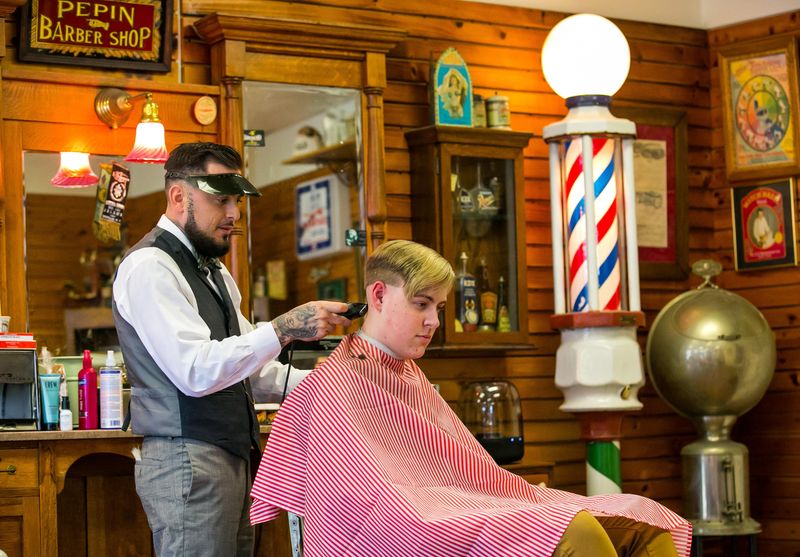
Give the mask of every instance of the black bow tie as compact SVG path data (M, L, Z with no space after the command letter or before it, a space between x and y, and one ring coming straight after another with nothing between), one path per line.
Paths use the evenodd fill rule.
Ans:
M221 264L218 258L214 257L210 257L202 255L198 255L197 261L199 269L203 271L210 270L219 269L221 268Z

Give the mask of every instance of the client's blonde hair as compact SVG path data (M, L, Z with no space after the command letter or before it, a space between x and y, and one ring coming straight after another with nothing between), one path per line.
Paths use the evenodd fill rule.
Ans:
M380 245L367 260L366 267L366 284L368 285L380 280L392 286L403 286L406 297L410 299L423 291L445 287L448 291L452 288L454 281L454 272L449 262L434 250L412 241L404 240L393 240Z

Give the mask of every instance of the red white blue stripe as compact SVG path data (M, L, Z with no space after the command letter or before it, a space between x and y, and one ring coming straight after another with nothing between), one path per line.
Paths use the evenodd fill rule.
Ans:
M594 182L595 216L597 231L597 249L599 298L599 308L589 308L588 303L589 273L587 257L585 195L581 141L573 140L566 144L565 163L565 194L568 219L567 226L567 249L569 261L569 304L572 312L578 312L596 309L611 311L620 310L620 283L619 236L616 194L616 182L614 157L615 140L606 138L593 138L592 174Z

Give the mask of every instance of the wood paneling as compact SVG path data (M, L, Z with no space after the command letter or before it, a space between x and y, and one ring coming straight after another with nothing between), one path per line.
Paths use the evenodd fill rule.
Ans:
M800 402L800 354L797 349L800 332L798 317L800 271L797 267L742 273L734 271L729 188L734 185L725 179L722 99L717 62L717 50L722 46L781 33L790 33L800 39L800 10L747 23L709 31L710 89L710 119L712 123L710 153L711 171L706 190L711 196L709 205L713 216L707 224L713 233L716 256L725 268L719 279L720 286L740 294L761 310L775 332L778 350L776 372L767 393L759 404L741 418L734 430L735 440L745 443L750 451L750 485L752 516L763 525L764 532L759 536L759 556L800 555L800 531L797 526L800 519Z
M553 384L554 352L560 341L549 325L552 297L547 149L541 137L542 127L565 115L564 102L552 93L541 76L539 53L547 31L563 16L556 13L445 0L441 2L401 1L320 0L303 4L310 17L334 18L345 17L354 22L402 26L410 35L388 54L385 99L386 175L388 224L387 233L390 238L411 238L411 193L408 152L403 132L429 123L428 76L431 59L448 46L456 47L468 63L476 93L491 94L496 90L510 97L512 128L535 134L525 153L529 339L537 348L529 354L503 354L492 357L447 355L427 358L421 364L433 382L441 383L443 396L457 409L461 386L470 379L511 378L522 393L527 449L523 462L555 461L553 485L584 491L584 447L575 418L558 410L563 397ZM712 167L710 148L711 121L706 33L702 31L630 22L620 22L632 45L633 59L630 79L614 101L622 105L676 108L687 111L689 126L690 169L690 204L689 221L699 226L690 236L691 260L707 255L714 247L714 228L706 225L719 204L704 193ZM622 452L625 489L655 497L676 508L680 499L679 449L694 436L691 424L674 413L652 394L643 396L645 409L626 418ZM643 284L643 302L651 317L673 297L688 288L688 281L654 281ZM226 12L263 15L286 15L289 3L248 1L226 6ZM220 6L220 2L200 1L183 1L186 18L201 16ZM657 446L657 458L644 451ZM206 63L198 54L197 64Z
M204 87L210 80L210 51L192 30L191 23L214 11L244 15L287 16L300 5L310 19L405 27L410 35L388 54L384 120L386 153L387 238L412 237L409 161L404 131L428 124L428 73L431 59L448 46L456 47L470 66L476 93L491 94L496 90L511 97L511 127L535 134L525 154L526 208L526 249L528 270L529 338L536 350L492 356L452 355L426 358L421 365L456 409L461 386L470 379L511 378L521 391L525 419L526 451L523 462L554 461L552 486L584 491L583 446L574 417L557 410L563 397L553 384L554 354L560 340L547 323L552 307L546 148L541 138L542 127L564 116L566 109L542 80L539 55L547 31L565 15L555 12L445 0L434 2L422 0L314 0L302 3L264 0L181 0L180 63L167 75L149 76L154 86ZM800 429L794 416L800 409L800 355L795 348L800 333L798 329L797 268L738 274L732 271L728 184L724 178L719 81L716 66L716 47L783 31L800 34L800 19L797 12L710 32L627 21L617 22L630 40L632 55L630 79L615 98L617 105L676 108L687 112L689 148L689 222L677 224L689 228L690 262L705 257L719 258L726 267L719 284L741 293L761 308L776 331L780 347L778 371L763 402L742 418L735 432L763 462L754 467L751 487L753 515L766 526L760 543L761 555L786 555L800 552L795 524L800 516L800 473L797 466ZM680 509L681 478L678 464L680 447L695 436L689 421L676 415L646 387L640 395L645 409L626 418L622 446L624 490L655 498L674 509ZM15 63L12 48L3 63L4 78L14 74L23 83L32 72L56 72L67 87L83 83L127 82L133 78L122 73L32 66ZM642 283L642 300L649 322L670 299L698 281L649 281ZM76 123L97 125L84 103L74 103L78 121L65 111L56 118L74 129ZM22 119L53 118L54 109L26 107ZM16 112L28 93L20 88L21 101L12 93L4 110ZM13 243L5 242L0 256L19 257ZM176 105L169 113L181 123L180 107ZM779 443L780 452L771 452L771 439ZM56 286L43 275L40 280L51 289ZM7 194L2 200L18 202Z

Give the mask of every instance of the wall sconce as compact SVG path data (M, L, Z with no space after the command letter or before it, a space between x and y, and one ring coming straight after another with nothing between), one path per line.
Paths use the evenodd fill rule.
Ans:
M60 161L60 166L57 172L50 181L52 185L61 188L79 188L92 186L99 183L99 179L97 175L93 173L89 163L89 154L78 152L61 152Z
M575 414L581 425L581 435L587 444L587 494L621 493L620 449L622 414L643 408L636 395L644 383L641 353L635 330L644 323L644 315L640 310L639 280L633 173L633 141L636 131L634 122L614 117L609 110L611 98L625 82L630 66L630 50L623 33L610 21L594 14L578 14L562 20L551 30L542 48L542 67L545 78L554 91L565 100L569 111L564 119L544 127L543 137L549 145L550 185L555 313L551 318L551 327L561 330L561 343L556 353L555 385L563 392L565 401L559 409Z
M124 160L128 162L159 164L166 162L168 155L165 143L165 129L158 116L158 105L153 101L152 93L148 92L133 96L120 89L114 88L104 88L99 91L95 99L95 111L99 119L114 130L126 122L133 109L133 101L140 98L145 98L141 120L137 126L134 147Z

